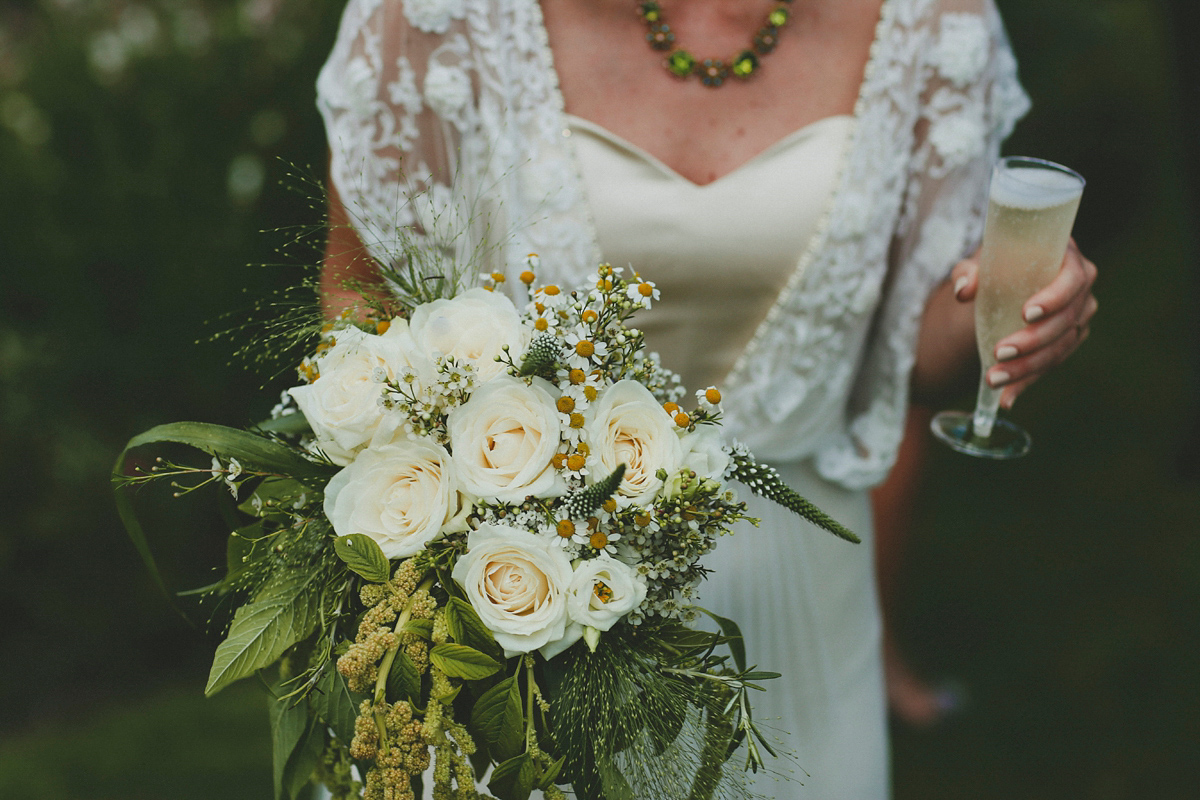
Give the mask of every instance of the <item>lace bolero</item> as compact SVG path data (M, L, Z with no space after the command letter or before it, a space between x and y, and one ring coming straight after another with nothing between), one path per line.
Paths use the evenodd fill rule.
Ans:
M814 240L723 387L727 425L762 458L786 461L813 456L824 477L854 489L882 481L901 441L920 315L929 292L958 259L974 250L981 234L989 174L1000 144L1029 105L1016 77L1016 65L992 0L885 0L854 114L856 123L834 194ZM332 54L318 78L318 105L325 119L331 150L331 179L371 256L388 263L402 256L402 230L429 238L457 232L463 248L488 231L506 233L488 268L517 269L528 251L542 254L542 278L566 284L580 283L600 259L538 0L349 0ZM803 420L833 408L835 421L815 429Z

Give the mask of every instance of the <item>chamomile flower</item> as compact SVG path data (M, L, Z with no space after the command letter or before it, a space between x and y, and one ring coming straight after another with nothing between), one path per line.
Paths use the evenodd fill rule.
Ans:
M706 389L696 391L695 394L699 407L704 410L710 412L719 412L721 409L720 405L722 398L720 391L714 386L711 386Z
M657 301L660 297L659 291L654 283L646 281L631 281L627 286L625 292L628 299L636 305L647 309L651 307L651 301Z
M565 335L564 340L568 349L567 362L569 366L586 370L590 369L593 364L601 362L609 355L608 346L604 341L589 336L587 331L576 328Z

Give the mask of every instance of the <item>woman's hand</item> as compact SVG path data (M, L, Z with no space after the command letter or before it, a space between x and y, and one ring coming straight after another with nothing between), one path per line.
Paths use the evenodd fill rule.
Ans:
M1089 335L1091 321L1099 305L1091 290L1097 274L1096 266L1083 255L1072 238L1059 272L1051 283L1028 299L1023 306L1023 316L1027 324L1024 328L1001 339L997 344L994 355L998 363L987 370L987 380L994 388L1005 387L1001 400L1001 407L1010 408L1019 394L1042 375L1065 360ZM961 304L974 301L978 285L978 261L973 258L957 263L951 274L954 295Z

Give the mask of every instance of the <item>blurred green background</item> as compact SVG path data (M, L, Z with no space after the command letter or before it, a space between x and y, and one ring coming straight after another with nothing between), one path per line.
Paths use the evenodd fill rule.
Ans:
M262 387L261 377L229 364L225 348L202 340L267 292L296 280L299 268L245 266L275 261L284 236L261 231L322 221L308 197L281 186L291 163L323 172L325 140L313 103L314 77L331 44L342 3L295 0L1 0L0 16L0 650L0 798L48 800L266 798L271 793L265 707L253 686L238 687L208 702L200 696L215 638L185 625L155 592L116 518L106 476L126 439L158 423L188 418L237 425L264 416L287 380ZM1200 748L1200 460L1195 424L1200 341L1197 241L1200 67L1191 52L1200 24L1196 0L999 0L1035 107L1006 149L1070 163L1090 180L1075 234L1102 272L1096 291L1103 309L1090 340L1070 365L1023 397L1015 415L1035 432L1035 455L1014 465L983 464L934 449L898 605L897 632L916 665L930 676L958 678L971 690L969 712L934 731L894 728L896 798L1191 798L1199 784L1192 761ZM196 575L202 575L221 549L219 529L180 510L176 515Z

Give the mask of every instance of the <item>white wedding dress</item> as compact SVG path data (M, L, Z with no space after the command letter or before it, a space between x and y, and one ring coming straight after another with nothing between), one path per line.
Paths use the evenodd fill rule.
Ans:
M825 119L792 134L715 184L696 187L644 152L591 123L565 114L539 5L532 0L350 0L335 48L317 83L331 147L331 177L371 255L388 262L400 256L401 230L436 237L440 229L502 231L509 235L488 268L515 271L529 251L542 255L541 279L576 285L602 260L632 265L660 286L664 301L635 321L691 390L718 382L725 396L726 429L779 468L791 485L863 537L860 547L842 542L768 503L752 502L763 524L720 543L702 603L741 622L752 662L782 674L755 707L793 757L774 764L793 780L755 784L762 795L801 800L879 800L888 796L888 760L867 488L883 479L900 442L918 321L927 293L979 239L989 171L1001 141L1028 106L992 0L885 0L854 115ZM460 251L474 247L470 236L459 237Z

